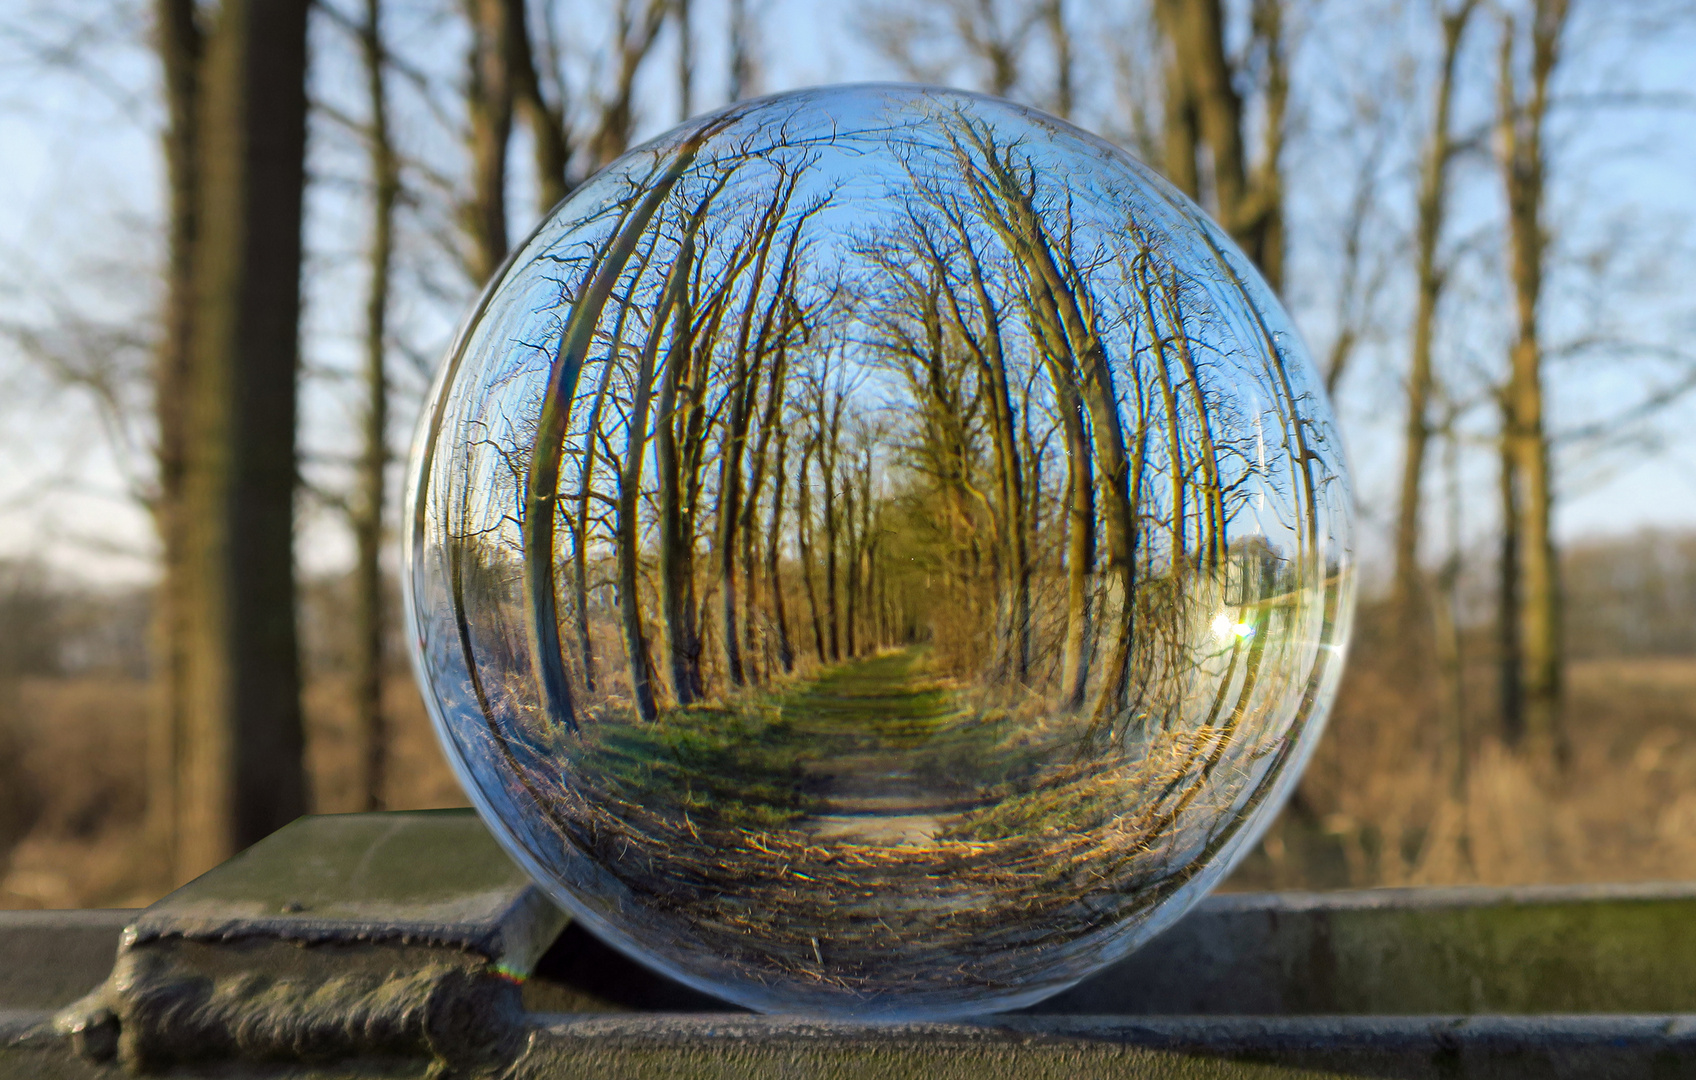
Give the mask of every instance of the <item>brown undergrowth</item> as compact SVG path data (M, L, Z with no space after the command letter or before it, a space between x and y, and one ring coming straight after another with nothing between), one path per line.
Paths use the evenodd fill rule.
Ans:
M1466 671L1465 773L1460 784L1434 678L1408 677L1367 609L1336 708L1297 798L1227 885L1237 889L1307 889L1460 883L1498 884L1696 879L1696 656L1575 660L1568 670L1570 766L1559 776L1543 776L1501 746L1493 721L1493 675L1481 640ZM136 905L155 899L166 886L158 859L140 833L147 685L122 678L21 679L0 693L0 907ZM396 808L465 804L439 752L410 678L396 677L388 689L394 736L389 801ZM317 808L338 812L356 808L350 715L340 683L326 676L308 687L309 755Z

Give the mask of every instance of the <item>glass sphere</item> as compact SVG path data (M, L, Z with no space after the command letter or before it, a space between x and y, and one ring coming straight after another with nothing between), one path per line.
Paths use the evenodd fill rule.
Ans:
M861 85L774 95L694 120L615 161L559 206L494 281L461 330L420 425L408 502L406 595L416 666L447 755L495 835L559 903L616 946L692 986L759 1010L876 1018L937 1018L1016 1008L1068 986L1146 941L1200 898L1254 842L1300 774L1335 690L1353 604L1350 497L1341 445L1319 379L1278 301L1234 244L1185 197L1119 149L1039 112L964 92Z

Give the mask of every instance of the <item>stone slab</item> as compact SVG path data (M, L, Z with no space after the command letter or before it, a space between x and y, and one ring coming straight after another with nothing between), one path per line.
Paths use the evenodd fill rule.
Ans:
M310 943L382 941L463 948L523 971L548 947L566 920L501 849L471 810L447 810L312 816L298 820L146 909L134 923L134 944L169 938L203 941L262 939Z
M517 983L565 925L565 918L509 859L469 811L320 816L300 819L146 909L124 931L110 976L102 987L60 1013L54 1024L84 1061L145 1072L247 1062L388 1061L483 1072L513 1059L527 1030Z

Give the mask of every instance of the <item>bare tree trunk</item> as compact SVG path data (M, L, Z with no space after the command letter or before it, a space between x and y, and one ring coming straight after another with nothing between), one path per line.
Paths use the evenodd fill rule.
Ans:
M365 412L358 495L354 503L353 528L356 544L354 619L355 628L354 691L358 740L363 752L362 801L367 810L383 809L387 738L382 696L385 627L380 560L388 451L387 430L386 317L393 246L393 218L400 191L399 165L390 136L380 20L381 0L366 0L365 22L361 37L369 103L373 225L365 333Z
M526 619L532 657L546 714L563 729L574 732L578 727L577 712L560 645L554 567L557 498L562 456L577 383L600 317L643 234L679 178L691 166L703 143L735 118L726 117L695 132L677 148L668 168L625 216L601 260L593 266L576 299L550 368L525 481L521 534L526 560Z
M1404 631L1415 623L1414 599L1422 591L1418 551L1421 527L1421 485L1430 433L1429 410L1433 386L1432 349L1443 276L1436 259L1444 219L1448 167L1453 153L1450 118L1459 45L1477 0L1464 0L1456 10L1442 13L1443 48L1431 128L1423 159L1417 208L1415 270L1418 293L1407 392L1407 414L1404 429L1404 452L1395 543L1394 580L1392 602Z
M185 716L187 631L184 590L188 576L182 504L186 461L186 402L193 344L195 244L200 224L198 157L201 67L204 42L193 0L156 0L156 47L161 63L168 118L164 141L168 196L166 290L163 331L155 368L154 403L158 432L157 453L158 485L152 510L162 549L162 575L157 591L153 633L157 687L148 738L147 832L169 865L175 856L180 828L178 794Z
M1203 477L1199 497L1202 507L1198 550L1202 565L1215 572L1224 564L1229 552L1230 541L1227 532L1227 516L1212 421L1199 368L1191 348L1180 299L1180 280L1178 270L1172 267L1169 276L1161 280L1162 308L1175 352L1184 371L1189 388L1199 446L1198 463ZM1139 466L1133 470L1133 478L1139 474L1142 454L1138 451ZM1140 499L1131 499L1134 508Z
M678 35L677 70L679 121L688 120L693 114L693 68L694 46L691 25L692 0L674 0L676 25Z
M1515 303L1516 329L1503 430L1506 454L1512 458L1518 526L1520 584L1518 612L1525 743L1534 756L1560 761L1565 751L1561 712L1563 663L1561 644L1559 581L1551 528L1552 486L1543 408L1542 361L1538 322L1545 242L1543 206L1546 166L1543 130L1549 104L1549 83L1559 58L1559 45L1568 10L1567 0L1536 0L1531 28L1531 63L1529 99L1521 101L1515 87L1512 43L1517 35L1510 16L1505 27L1501 66L1500 140L1508 209L1510 264Z
M193 343L185 383L182 595L187 636L179 878L191 878L289 822L306 809L292 539L296 465L296 384L306 112L307 0L225 0L206 44L198 135L199 227L194 250Z
M1286 245L1283 206L1282 155L1287 127L1289 88L1289 65L1284 23L1285 0L1256 0L1252 10L1252 31L1264 66L1263 117L1260 127L1262 146L1259 160L1248 177L1247 192L1233 214L1234 236L1239 236L1273 291L1282 291Z
M633 125L633 103L635 82L643 63L650 52L673 0L619 0L614 54L617 62L610 91L599 100L599 120L589 144L592 153L591 172L609 163L627 150ZM633 6L638 2L643 5L639 13Z
M797 481L797 537L801 560L802 579L809 610L816 654L821 665L827 658L825 639L815 583L816 574L812 542L813 517L811 507L810 459L819 441L815 437L803 450Z
M677 400L693 357L692 314L687 303L680 304L677 332L669 349L656 416L656 459L659 476L660 559L661 609L666 631L673 694L679 706L687 706L702 697L698 614L694 600L694 532L685 505L685 455L679 455L678 432L680 423L686 423L687 414L678 415Z
M983 318L982 344L977 351L981 375L987 384L992 438L995 448L1003 550L1001 560L1005 568L1004 624L1001 628L1014 679L1021 684L1028 682L1032 631L1030 528L1025 495L1025 462L1021 458L1008 378L1000 315L988 290L981 264L967 231L956 223L975 299ZM955 320L963 325L965 320L950 290Z
M860 638L866 651L875 650L878 644L875 621L875 595L877 538L875 532L875 509L872 498L872 482L874 463L873 447L869 441L864 448L864 459L860 474L861 488L859 502L862 521L859 528L862 566L860 578L862 595L860 606L864 627Z
M615 539L618 573L618 593L633 695L640 718L650 722L658 718L646 635L642 625L639 579L640 524L638 507L648 436L653 377L665 331L687 286L693 260L693 234L692 229L672 265L659 305L655 309L633 383L634 398L627 426L627 450L618 482Z
M1066 511L1067 617L1062 653L1062 700L1066 708L1080 708L1084 702L1088 681L1092 633L1091 579L1096 569L1096 518L1093 464L1084 427L1082 403L1072 386L1070 373L1058 372L1054 375L1057 390L1063 381L1068 388L1059 394L1067 451L1067 483Z
M755 334L755 316L760 300L769 255L796 185L793 177L779 186L763 215L752 267L748 294L741 313L734 349L733 374L729 389L730 408L720 449L721 454L718 493L718 553L722 623L728 676L733 686L741 686L747 678L743 658L743 636L738 612L745 606L740 591L752 583L739 580L737 562L739 527L753 518L743 516L743 501L757 499L757 492L743 492L744 459L761 377L771 313L769 309L758 330ZM770 303L774 308L782 304L784 279L775 286ZM786 278L788 264L779 278Z
M1281 174L1279 166L1287 101L1287 61L1283 30L1283 0L1255 0L1252 19L1255 49L1264 57L1263 154L1259 167L1251 171L1245 145L1246 111L1225 42L1225 18L1221 0L1156 0L1156 17L1168 47L1165 74L1167 95L1165 169L1172 181L1193 198L1201 195L1200 150L1206 147L1218 220L1254 261L1275 291L1282 286L1283 240Z
M1433 617L1437 659L1443 682L1444 741L1447 747L1451 798L1464 803L1467 797L1468 781L1468 749L1465 678L1459 618L1459 593L1462 565L1462 531L1460 522L1462 502L1459 462L1459 441L1454 430L1454 418L1452 414L1444 425L1449 539L1447 556L1435 583Z
M775 470L771 512L768 530L765 559L768 588L771 594L775 627L777 631L777 660L785 674L792 672L794 665L794 648L788 621L780 565L781 541L787 478L786 468L787 430L780 427L777 439Z
M728 96L730 101L735 102L757 94L757 75L753 50L753 35L747 11L747 0L729 0L728 25L730 41L730 54Z
M1512 747L1524 742L1525 728L1523 701L1523 657L1520 620L1520 512L1518 496L1517 466L1504 431L1499 448L1499 488L1501 527L1498 561L1497 604L1497 654L1499 707L1503 738ZM1511 424L1511 403L1504 399L1502 406L1504 429Z
M746 640L744 653L752 666L750 679L759 678L758 665L765 653L762 643L765 631L764 620L759 617L760 603L758 593L761 575L757 573L758 561L757 517L764 488L772 436L779 427L788 355L787 345L779 341L772 363L765 396L765 404L758 421L758 436L753 450L748 490L738 528L742 550L742 578L746 591L743 627ZM761 350L770 338L774 329L772 319L787 293L782 291L784 283L781 279L765 323L760 332Z
M507 50L506 63L513 103L522 115L531 134L536 176L538 214L545 215L567 196L569 189L567 174L571 153L571 135L563 100L548 100L538 74L536 53L531 40L525 0L502 0L503 14L502 42Z
M597 692L598 662L591 630L588 556L590 547L591 511L595 498L594 479L601 449L601 439L591 438L584 439L574 520L572 552L574 619L584 687L587 693ZM624 304L619 309L608 341L606 359L586 421L584 431L597 433L602 431L601 423L622 348L630 307ZM645 273L655 250L650 246L644 256L638 277Z
M858 502L855 477L851 471L845 471L841 478L845 505L843 514L844 530L845 579L844 586L844 623L845 655L851 659L859 654L857 627L860 593L860 548ZM853 463L852 454L849 459L850 469Z
M1070 30L1066 23L1064 0L1044 0L1043 17L1054 52L1055 74L1055 114L1064 119L1070 119L1074 106L1074 60Z
M573 529L575 535L572 550L575 631L583 670L584 689L590 693L596 692L598 665L591 628L588 556L592 508L595 494L593 481L599 453L598 439L588 437L584 443ZM616 365L615 360L621 347L625 312L621 311L586 422L585 432L598 432Z
M1123 700L1131 647L1135 589L1136 511L1130 500L1130 465L1111 369L1089 300L1088 286L1066 247L1058 251L1033 203L1034 192L1013 165L987 134L973 129L967 135L983 158L977 197L990 203L991 221L1028 274L1033 328L1048 362L1057 368L1056 391L1075 384L1081 388L1082 405L1088 415L1091 446L1072 448L1075 502L1080 491L1078 462L1094 460L1098 473L1103 533L1107 549L1107 572L1118 587L1123 608L1115 624L1115 642L1105 664L1096 709L1098 718L1119 708ZM1082 434L1083 415L1067 420L1069 440ZM1062 396L1062 410L1071 415L1076 407ZM1074 696L1084 689L1081 677L1071 688ZM1082 524L1073 505L1074 526Z
M837 506L837 467L840 457L840 416L842 404L839 397L828 430L821 430L821 444L820 461L823 484L825 537L826 541L825 570L826 613L829 641L830 659L833 663L842 659L841 636L841 621L839 616L838 585L839 512Z
M512 127L514 100L510 7L514 0L466 0L472 29L467 104L472 170L472 194L463 211L465 226L472 245L470 267L473 279L480 284L489 280L504 261L508 248L506 190L508 146Z

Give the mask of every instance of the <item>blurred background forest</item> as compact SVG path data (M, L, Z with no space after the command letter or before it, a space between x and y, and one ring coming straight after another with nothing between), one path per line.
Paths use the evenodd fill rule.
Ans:
M849 5L783 0L17 0L0 18L0 908L144 904L300 812L461 805L407 670L395 594L398 489L413 418L456 321L514 244L586 175L682 118L745 97L818 83L891 79L964 86L1036 105L1130 149L1194 196L1240 241L1291 310L1335 399L1354 465L1365 588L1352 658L1329 729L1296 798L1232 882L1238 889L1696 878L1696 435L1685 422L1696 387L1696 236L1689 176L1696 175L1696 5L1676 0L887 0Z

